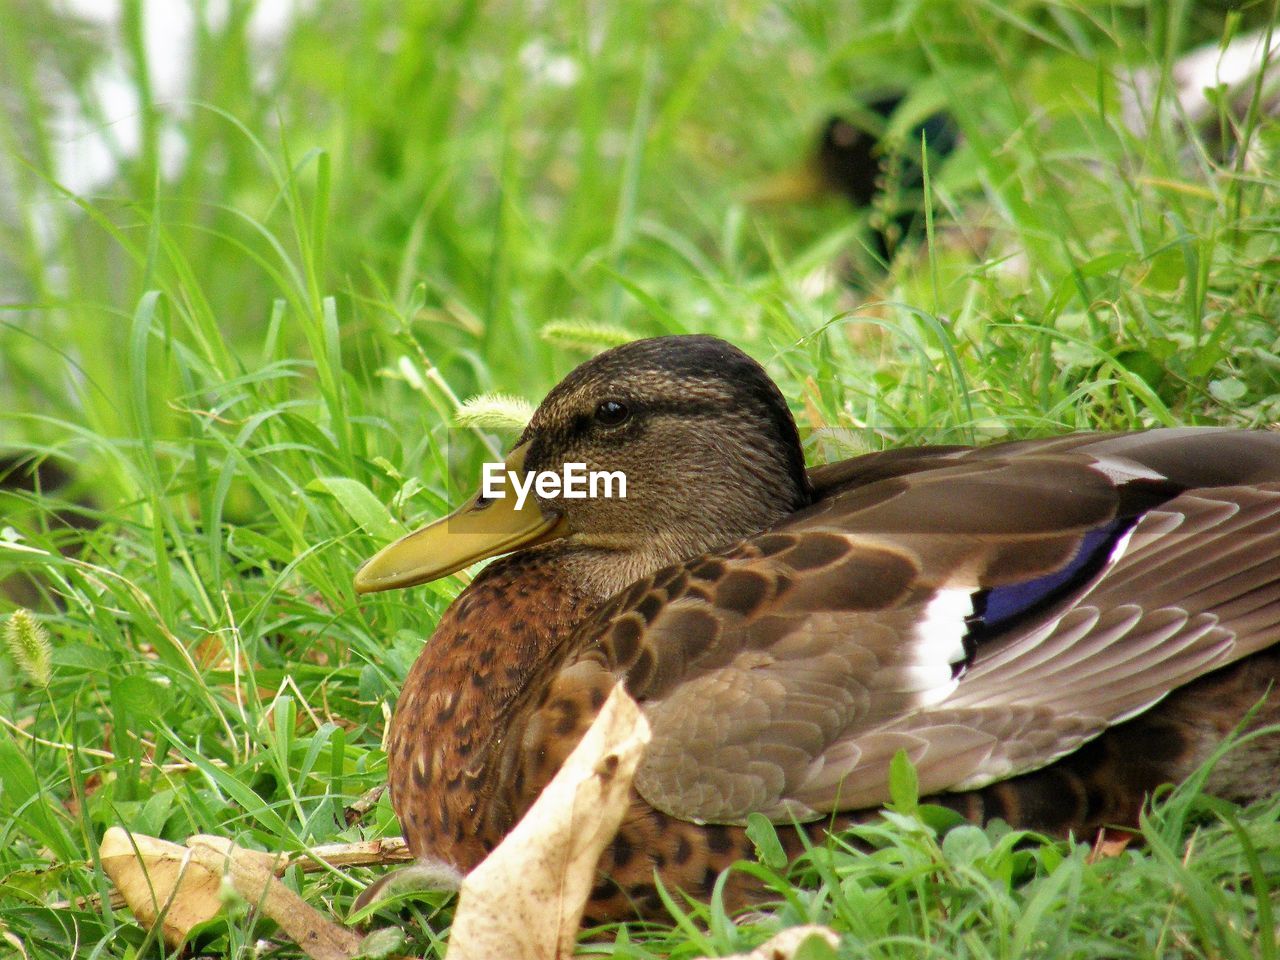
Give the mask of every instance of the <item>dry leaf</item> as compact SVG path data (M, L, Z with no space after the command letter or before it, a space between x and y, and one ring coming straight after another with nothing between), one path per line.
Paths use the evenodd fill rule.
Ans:
M616 686L591 727L538 799L503 842L464 879L447 952L447 960L547 960L570 956L601 853L615 835L629 803L634 772L649 736L649 725L638 707L620 684Z
M359 952L362 937L353 931L335 923L309 905L296 893L273 875L277 859L267 854L241 849L223 837L197 836L189 839L193 860L210 871L225 871L239 895L270 918L314 960L346 960Z
M191 660L203 671L230 671L235 668L246 673L249 668L248 659L243 650L238 651L233 664L232 654L223 636L218 633L212 632L206 634L190 648Z
M131 834L119 827L111 827L106 831L99 853L103 868L141 924L151 928L163 912L161 932L166 943L175 947L183 943L194 927L215 917L223 905L219 892L221 871L210 871L191 862L192 851L184 846L140 834Z
M271 918L314 960L346 960L359 951L361 936L327 919L276 878L274 872L288 858L238 847L224 837L194 836L183 846L114 827L108 829L99 852L103 867L141 924L152 927L162 913L161 931L167 944L181 946L195 926L215 917L224 905L219 891L225 875L239 896Z
M1102 828L1098 832L1086 861L1091 864L1101 860L1120 856L1135 839L1135 834L1130 831Z
M819 937L834 949L838 946L839 938L835 932L827 927L819 925L804 925L785 929L749 953L737 954L720 960L790 960L804 943L812 937ZM704 957L697 960L712 960Z

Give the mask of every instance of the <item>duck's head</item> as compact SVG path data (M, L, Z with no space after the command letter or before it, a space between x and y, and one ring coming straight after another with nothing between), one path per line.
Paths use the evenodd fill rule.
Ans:
M727 342L710 336L692 335L639 340L610 350L577 367L547 395L502 467L488 466L490 475L513 474L517 485L529 484L523 506L510 479L494 485L503 497L475 495L453 513L390 544L364 564L356 574L355 587L361 594L435 580L481 559L554 542L568 574L594 593L609 594L648 572L760 531L807 503L811 495L796 427L781 393L758 363ZM564 477L574 476L585 497L565 496ZM560 479L561 493L550 493L554 481L535 478L552 475Z

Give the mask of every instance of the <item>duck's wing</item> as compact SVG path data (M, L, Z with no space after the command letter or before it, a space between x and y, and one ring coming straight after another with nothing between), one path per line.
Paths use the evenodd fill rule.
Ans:
M1280 434L1179 430L1120 436L1087 436L894 458L817 477L821 500L776 528L723 552L661 571L617 597L575 637L575 653L548 687L550 693L620 675L649 716L654 736L637 777L637 789L654 807L683 818L736 823L755 810L784 821L887 800L887 762L901 748L916 762L923 791L966 789L1043 766L1193 678L1280 640Z

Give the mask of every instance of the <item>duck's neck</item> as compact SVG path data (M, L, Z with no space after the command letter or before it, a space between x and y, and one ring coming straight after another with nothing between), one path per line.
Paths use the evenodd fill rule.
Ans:
M408 675L388 733L388 764L393 803L412 853L437 858L465 872L483 857L494 838L483 837L480 813L496 750L500 747L512 703L554 655L555 649L604 599L583 590L541 551L530 551L500 560L486 568L448 609Z
M643 535L632 532L621 536L606 533L578 534L568 540L536 548L537 552L554 562L563 579L585 594L603 601L660 569L726 547L769 528L809 503L805 495L788 487L785 491L759 490L747 508L727 497L702 504L697 511L674 512L670 504L655 512L651 528Z

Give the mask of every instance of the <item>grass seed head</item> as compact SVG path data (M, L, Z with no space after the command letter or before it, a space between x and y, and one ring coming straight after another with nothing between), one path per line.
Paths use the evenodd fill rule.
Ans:
M46 630L28 609L20 608L12 613L5 626L5 642L20 670L34 683L40 686L47 686L51 677L51 644Z

